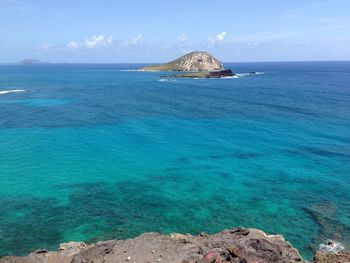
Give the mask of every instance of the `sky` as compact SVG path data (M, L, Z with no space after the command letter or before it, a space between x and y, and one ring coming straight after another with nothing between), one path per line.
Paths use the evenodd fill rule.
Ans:
M93 63L119 63L166 62L194 50L208 51L223 62L280 61L350 60L350 0L223 0L219 1L195 0L68 0L0 0L0 63L14 62L29 58L52 62Z

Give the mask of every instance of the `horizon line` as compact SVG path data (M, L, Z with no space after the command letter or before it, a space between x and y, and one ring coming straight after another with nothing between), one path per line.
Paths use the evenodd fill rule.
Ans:
M60 64L164 64L168 62L52 62L48 61L37 63L27 64L23 64L19 61L17 62L0 62L0 65L22 65L26 66L31 65L39 65ZM226 61L221 63L276 63L287 63L308 62L350 62L350 59L346 59L344 60L277 60L255 61Z

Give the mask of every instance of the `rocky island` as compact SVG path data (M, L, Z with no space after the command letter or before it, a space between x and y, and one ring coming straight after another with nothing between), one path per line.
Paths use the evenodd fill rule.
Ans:
M24 59L19 62L17 63L24 65L40 64L47 64L50 62L45 62L35 59Z
M207 52L201 51L194 51L183 56L177 59L164 64L158 65L153 65L142 68L140 71L172 71L189 72L184 74L179 74L167 76L160 76L163 78L218 78L232 76L235 74L229 69L224 69L223 63L217 59Z
M15 257L11 256L0 259L0 263L114 263L123 262L146 263L156 262L177 263L295 263L306 263L297 250L280 235L269 235L260 230L247 228L235 228L211 235L203 233L198 236L194 236L189 234L173 234L167 235L156 233L147 233L133 239L104 241L89 245L82 242L72 242L61 244L57 252L50 252L44 249L39 249L25 257ZM350 253L344 252L331 253L327 252L317 253L312 263L332 263L336 262L343 263L350 261Z
M222 62L213 57L212 55L207 52L201 51L194 51L179 58L164 64L158 65L153 65L145 67L139 70L146 71L193 71L191 72L200 71L205 71L220 70L224 69Z

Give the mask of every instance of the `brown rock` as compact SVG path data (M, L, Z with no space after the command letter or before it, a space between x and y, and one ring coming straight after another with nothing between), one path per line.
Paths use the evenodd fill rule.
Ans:
M170 234L171 239L178 242L183 243L191 243L190 239L191 237L191 235L186 234L172 233L174 234Z
M269 235L257 229L252 229L236 228L212 235L208 235L202 234L197 237L187 234L180 234L164 235L157 233L148 233L132 239L122 240L112 240L89 245L82 243L71 242L62 244L57 252L48 252L45 250L41 250L24 257L5 257L0 259L0 263L106 263L125 262L128 257L131 259L127 262L156 262L179 263L292 263L298 262L305 263L296 249L292 247L290 243L286 242L282 236L274 235ZM319 256L317 263L327 263L332 261L319 261L324 259Z
M331 253L323 252L320 252L316 253L313 263L350 263L350 252L345 252Z
M105 256L112 252L114 245L115 247L116 241L112 240L112 241L99 242L89 248L82 251L74 256L71 262L74 263L100 263L104 262ZM123 256L125 256L124 254L123 252Z

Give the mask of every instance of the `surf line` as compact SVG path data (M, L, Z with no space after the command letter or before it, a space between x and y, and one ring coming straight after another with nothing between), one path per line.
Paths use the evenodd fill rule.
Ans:
M4 94L13 93L21 92L25 92L27 90L23 90L19 89L17 90L5 90L1 91L0 89L0 95Z

